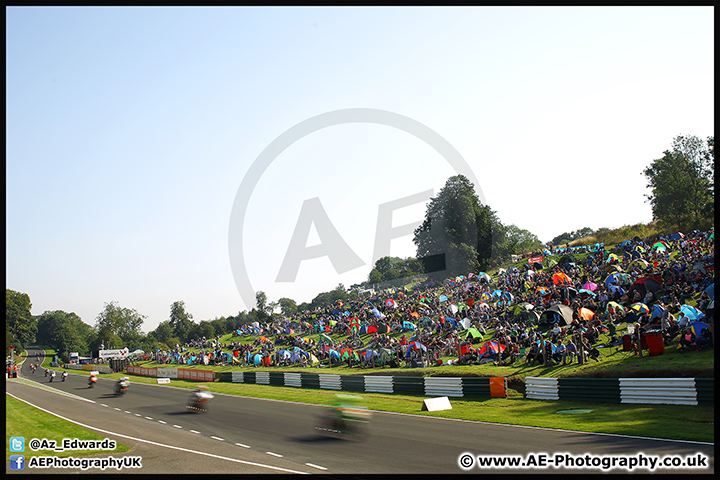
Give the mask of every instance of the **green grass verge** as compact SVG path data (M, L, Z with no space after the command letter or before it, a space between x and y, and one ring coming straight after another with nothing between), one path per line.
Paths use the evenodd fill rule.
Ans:
M9 460L11 454L24 454L27 463L31 457L40 456L74 457L126 452L132 449L127 446L117 442L115 450L76 450L60 452L53 450L40 450L33 452L28 445L33 438L54 440L60 444L64 438L87 440L103 440L104 437L92 431L35 408L6 394L6 464ZM25 452L10 452L10 437L25 437Z

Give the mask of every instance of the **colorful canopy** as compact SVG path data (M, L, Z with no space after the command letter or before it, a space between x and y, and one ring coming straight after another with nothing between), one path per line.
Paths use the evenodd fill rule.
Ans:
M638 312L639 313L650 313L650 310L648 306L643 303L639 302L631 305L630 308Z
M563 272L558 272L553 275L553 283L557 285L558 284L572 283L570 277Z

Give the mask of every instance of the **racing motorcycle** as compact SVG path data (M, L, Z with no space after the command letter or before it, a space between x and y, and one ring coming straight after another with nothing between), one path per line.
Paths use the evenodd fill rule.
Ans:
M198 386L197 390L191 393L187 403L186 408L191 411L201 413L206 413L208 410L209 403L212 398L214 398L214 395L208 391L208 386Z
M333 404L329 412L319 417L319 425L314 428L324 434L333 434L357 436L361 435L364 431L372 414L368 409L360 404L361 398L354 395L336 395L337 399Z
M97 382L97 377L93 375L91 375L88 382L88 388L93 388Z
M115 388L115 396L121 396L125 394L128 390L129 384L128 377L123 377L116 383Z

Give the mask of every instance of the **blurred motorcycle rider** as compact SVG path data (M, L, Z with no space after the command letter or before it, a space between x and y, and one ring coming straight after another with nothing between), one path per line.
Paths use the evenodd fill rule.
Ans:
M119 394L128 389L129 385L129 377L121 377L117 382L115 386L115 392Z

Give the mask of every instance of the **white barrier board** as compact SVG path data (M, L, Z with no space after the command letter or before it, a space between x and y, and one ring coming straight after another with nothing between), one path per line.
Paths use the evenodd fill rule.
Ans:
M443 397L439 397L430 399L425 399L422 406L421 411L438 411L452 409L451 405L447 396Z

